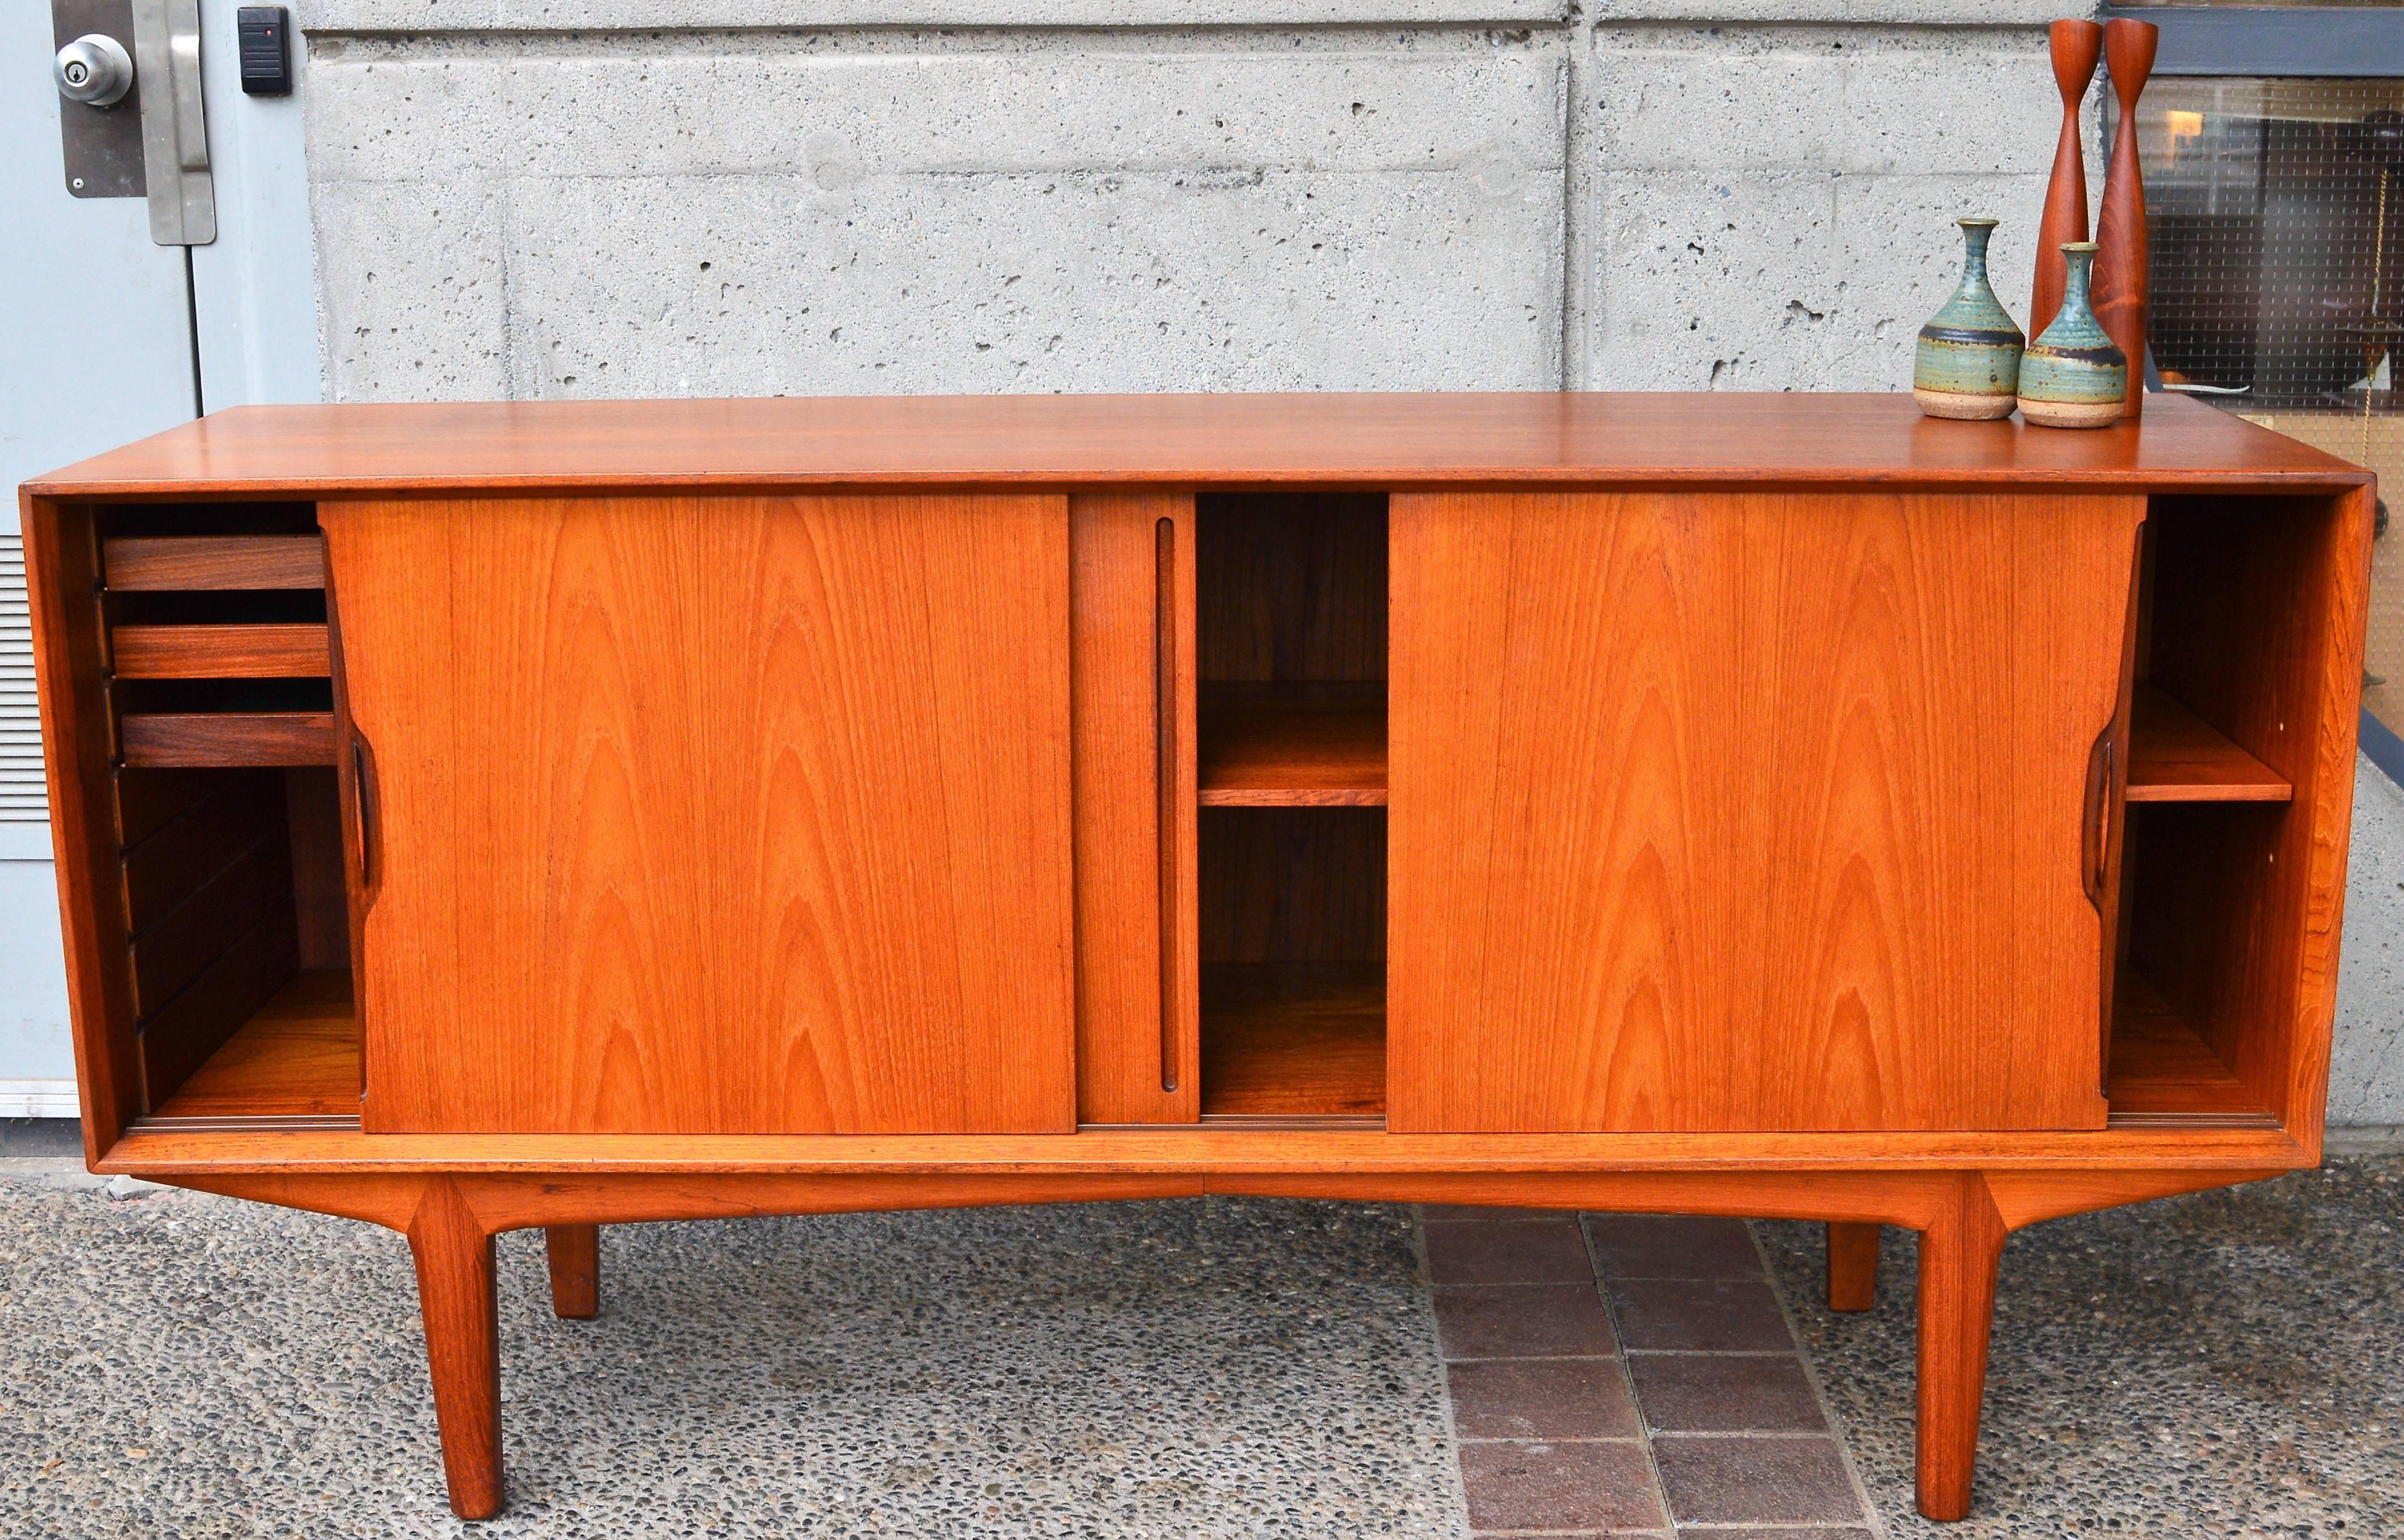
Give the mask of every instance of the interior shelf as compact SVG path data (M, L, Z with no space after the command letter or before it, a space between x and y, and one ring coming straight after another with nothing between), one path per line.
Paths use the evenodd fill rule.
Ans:
M349 972L342 970L307 970L297 974L151 1114L158 1119L338 1118L357 1121L362 1082L359 1032Z
M111 629L111 662L118 679L230 679L326 678L330 672L328 624L306 623L121 624Z
M119 537L104 540L105 583L112 592L321 590L326 585L324 543L321 534L312 532L259 535Z
M2285 802L2292 799L2292 785L2157 686L2139 682L2132 699L2126 800L2131 803L2169 802Z
M1385 1107L1385 987L1382 963L1207 963L1202 972L1202 1113L1205 1118L1382 1120Z
M1205 683L1199 696L1199 803L1207 806L1384 805L1387 800L1386 685L1382 682L1279 682L1268 683Z
M2271 1127L2277 1120L2158 989L2135 969L2124 964L2117 971L2107 1090L2112 1123L2197 1123Z
M334 724L331 713L296 712L201 712L197 713L127 713L119 721L121 760L129 766L154 768L331 765L337 763Z

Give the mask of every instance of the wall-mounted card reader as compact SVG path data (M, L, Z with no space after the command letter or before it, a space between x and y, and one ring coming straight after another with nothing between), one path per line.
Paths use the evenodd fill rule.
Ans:
M292 76L287 37L289 27L287 7L245 7L239 8L237 21L242 90L248 95L288 95L292 90Z

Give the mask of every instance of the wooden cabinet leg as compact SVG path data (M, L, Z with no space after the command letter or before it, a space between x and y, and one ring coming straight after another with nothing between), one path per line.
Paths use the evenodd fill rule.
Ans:
M1827 1280L1828 1308L1837 1312L1866 1311L1874 1308L1880 1239L1880 1225L1874 1223L1829 1222L1826 1226Z
M493 1239L451 1181L431 1182L409 1225L408 1236L416 1266L426 1340L452 1510L464 1519L494 1518L503 1506L499 1370Z
M1973 1174L1963 1179L1952 1201L1922 1238L1919 1251L1917 1488L1919 1510L1930 1519L1953 1520L1966 1517L1970 1507L1977 1444L2000 1256L2007 1232L1983 1178Z
M598 1225L549 1225L545 1234L554 1314L560 1318L585 1320L598 1315Z

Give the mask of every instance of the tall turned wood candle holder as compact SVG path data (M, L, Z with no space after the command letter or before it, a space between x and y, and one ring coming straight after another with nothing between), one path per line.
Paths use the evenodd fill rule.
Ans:
M2093 277L2093 307L2103 327L2127 358L2130 367L2124 416L2134 421L2143 405L2149 271L2149 253L2142 174L2138 152L2135 110L2154 63L2159 29L2152 23L2117 18L2104 24L2104 53L2119 112L2097 225L2098 252Z
M2049 34L2051 63L2062 101L2062 119L2037 238L2037 250L2028 336L2040 337L2060 311L2067 270L2061 249L2064 244L2087 242L2090 237L2080 119L2081 105L2101 57L2104 31L2102 24L2090 21L2062 20L2052 22Z

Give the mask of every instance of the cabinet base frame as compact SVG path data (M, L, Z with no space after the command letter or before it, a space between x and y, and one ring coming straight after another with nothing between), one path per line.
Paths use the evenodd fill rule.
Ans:
M506 1230L545 1228L559 1314L590 1315L597 1309L597 1226L603 1224L1218 1195L1690 1213L1826 1221L1857 1240L1867 1226L1872 1271L1879 1224L1920 1231L1917 1484L1919 1510L1933 1519L1956 1519L1968 1514L1998 1266L2008 1233L2041 1220L2283 1174L2276 1165L2257 1169L2026 1169L1174 1172L1069 1171L970 1174L944 1172L380 1171L150 1172L174 1185L383 1225L408 1237L415 1262L452 1508L461 1519L489 1519L503 1508L497 1329L492 1237Z

